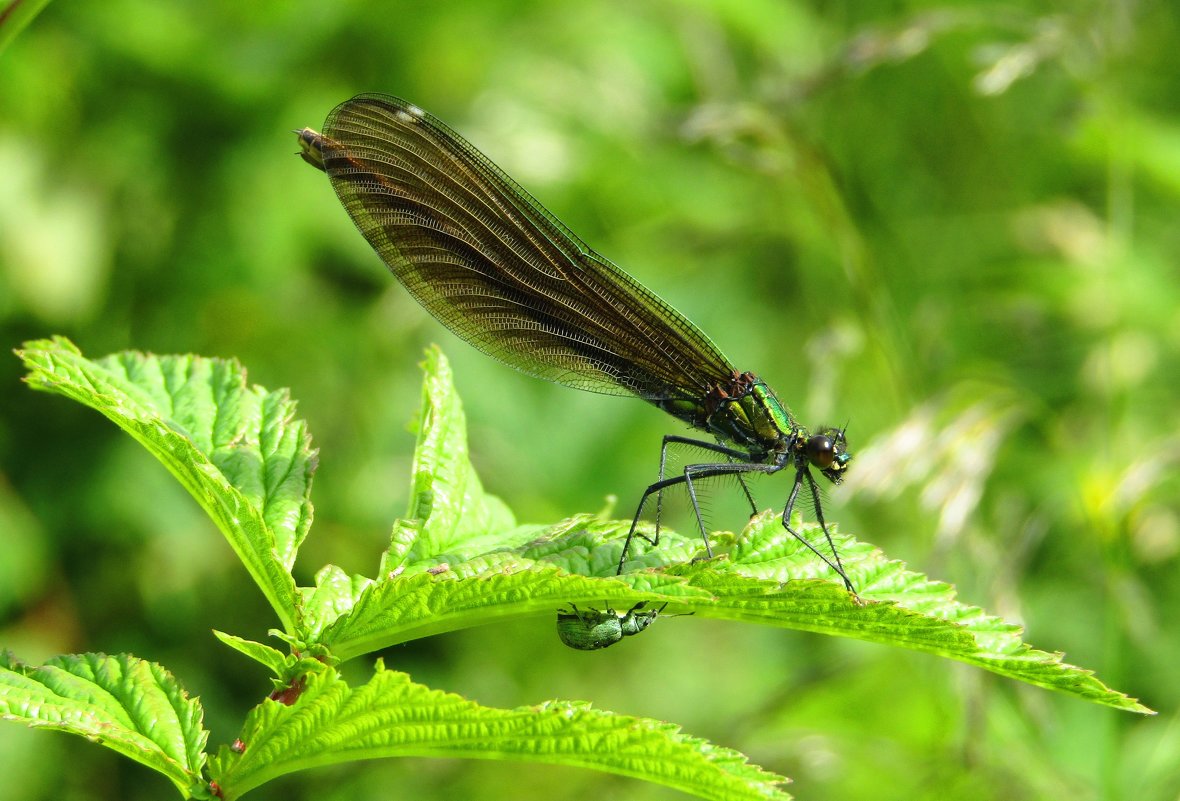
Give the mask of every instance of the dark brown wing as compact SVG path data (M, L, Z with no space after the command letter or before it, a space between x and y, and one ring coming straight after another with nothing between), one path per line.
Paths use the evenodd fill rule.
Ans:
M360 231L410 293L448 329L484 352L524 372L573 387L612 394L633 393L650 400L701 399L713 384L729 382L734 369L711 341L687 319L630 276L591 249L494 164L439 120L406 101L383 95L361 95L342 104L330 113L319 146L325 168L339 197Z

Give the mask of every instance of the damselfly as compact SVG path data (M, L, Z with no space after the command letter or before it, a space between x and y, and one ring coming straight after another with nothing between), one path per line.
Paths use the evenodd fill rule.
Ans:
M669 435L662 442L659 479L644 490L618 561L618 572L623 572L631 540L636 534L658 545L661 491L680 484L687 489L708 557L713 555L697 498L696 483L723 476L737 476L752 508L757 510L743 477L794 468L794 483L782 515L782 525L838 574L848 589L853 590L823 518L820 494L812 469L838 485L851 463L843 429L828 426L811 434L755 373L738 371L703 332L651 291L588 246L478 150L436 118L412 104L390 96L370 94L348 100L329 113L322 134L307 128L297 131L304 160L327 173L336 192L357 227L402 284L440 322L478 349L528 374L584 390L641 397L717 441ZM805 487L831 554L823 553L791 526L791 513ZM708 461L685 465L678 475L665 476L667 449L677 443L708 451ZM651 496L657 497L656 529L652 539L635 529Z

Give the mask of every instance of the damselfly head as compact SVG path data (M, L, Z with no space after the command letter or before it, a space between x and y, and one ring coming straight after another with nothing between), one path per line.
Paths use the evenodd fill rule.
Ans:
M842 481L852 457L848 451L844 430L835 428L826 428L807 439L805 446L806 455L810 463L832 482L838 484Z

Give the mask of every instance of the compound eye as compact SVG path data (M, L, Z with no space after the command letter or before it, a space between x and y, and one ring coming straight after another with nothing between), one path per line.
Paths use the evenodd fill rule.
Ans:
M811 463L822 470L831 467L835 459L835 445L830 437L820 434L809 438L806 444L808 457Z

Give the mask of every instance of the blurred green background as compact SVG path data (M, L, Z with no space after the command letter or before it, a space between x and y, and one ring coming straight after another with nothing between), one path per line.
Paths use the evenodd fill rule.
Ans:
M1178 411L1180 376L1180 17L1169 2L1050 3L588 2L154 2L52 3L0 56L0 348L62 332L93 356L125 348L239 357L256 383L291 388L321 450L314 525L297 567L304 584L325 561L371 575L393 519L405 506L422 347L438 341L451 359L470 420L473 456L486 484L529 523L600 509L612 493L624 518L656 468L660 436L683 429L644 403L574 391L520 376L453 338L409 299L354 230L323 176L299 161L292 129L319 125L332 106L364 90L402 95L450 122L580 234L707 330L739 368L758 371L807 424L847 423L856 458L849 483L831 492L827 518L1028 630L1027 637L1162 712L1156 719L1119 714L920 654L797 633L678 617L601 654L562 648L547 618L433 638L386 651L387 663L430 685L503 707L565 697L675 722L793 778L800 799L1177 799L1180 787ZM212 525L158 463L90 410L24 388L16 358L0 358L0 644L34 663L60 651L128 651L166 665L205 703L213 744L230 743L245 710L269 690L265 675L213 640L212 627L260 639L274 620ZM402 760L315 771L278 780L253 798L682 799L670 790L585 771L502 763ZM0 726L4 799L149 799L172 793L163 779L83 740ZM761 503L781 507L789 481L758 485ZM371 662L359 659L349 675L363 681Z

